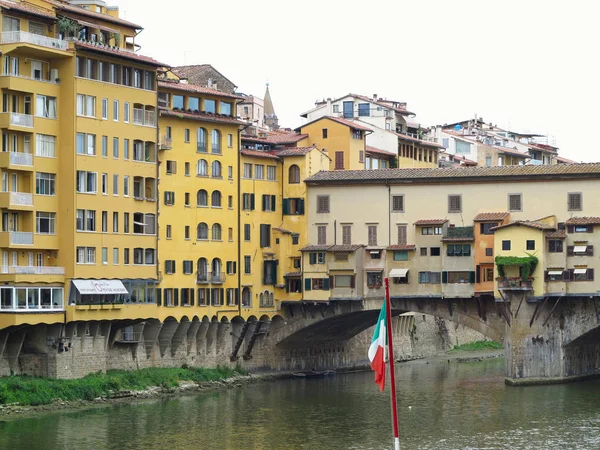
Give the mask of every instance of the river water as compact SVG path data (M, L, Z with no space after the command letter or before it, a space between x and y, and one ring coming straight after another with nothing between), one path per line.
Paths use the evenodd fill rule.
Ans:
M291 379L256 384L207 394L116 405L77 412L60 412L29 418L0 422L0 449L116 449L167 449L278 450L291 449L391 449L389 389L380 394L370 372L337 375L323 379ZM495 358L477 362L461 363L440 361L397 364L401 442L402 449L600 449L600 381L536 387L506 387L503 382L503 359Z

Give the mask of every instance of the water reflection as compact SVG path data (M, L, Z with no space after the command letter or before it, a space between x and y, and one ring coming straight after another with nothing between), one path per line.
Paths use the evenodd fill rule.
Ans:
M388 393L380 394L370 372L335 376L319 380L285 380L197 396L144 402L73 413L59 413L36 418L0 423L0 449L167 449L236 449L276 450L281 449L353 449L360 450L389 448L391 431ZM518 388L503 385L503 360L495 359L474 363L418 363L397 365L402 449L583 449L600 448L600 413L597 408L600 397L600 381L553 386Z

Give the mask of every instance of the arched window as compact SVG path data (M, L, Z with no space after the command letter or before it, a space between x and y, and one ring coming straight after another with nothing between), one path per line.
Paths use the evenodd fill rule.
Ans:
M291 165L289 169L289 183L292 184L296 184L300 183L300 170L298 166L296 165Z
M214 129L212 132L212 153L219 154L221 153L221 134L219 130Z
M200 176L208 176L208 164L206 160L202 159L200 159L197 164L197 175Z
M261 292L259 295L259 306L262 307L264 306L264 293Z
M242 291L242 306L249 307L251 306L251 302L252 296L250 289L248 287L244 287Z
M197 239L200 240L207 240L208 238L208 225L205 223L199 223L197 227Z
M207 152L207 147L206 143L207 139L207 133L206 129L202 128L199 128L197 132L197 152Z
M199 207L203 207L208 206L208 194L206 190L202 189L199 189L197 193L197 206Z
M206 258L199 258L197 261L197 281L200 282L207 282L208 280L208 262Z
M214 258L212 261L212 273L213 277L216 275L220 275L221 273L221 260L218 258Z
M221 168L221 163L218 161L214 161L212 164L212 177L222 177Z
M221 240L221 225L217 223L212 225L212 240L219 241Z
M216 190L214 192L213 190L211 197L212 207L221 207L222 205L222 196L220 192L221 191Z

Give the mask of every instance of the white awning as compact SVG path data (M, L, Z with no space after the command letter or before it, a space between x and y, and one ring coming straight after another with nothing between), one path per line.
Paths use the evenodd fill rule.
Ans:
M550 270L549 272L548 270L548 275L553 276L561 276L563 272L559 270Z
M115 294L128 294L128 291L120 280L73 280L73 283L81 295L92 295Z
M392 278L403 278L407 276L409 269L392 269L389 274L389 277Z
M573 251L575 253L586 253L587 249L587 246L585 245L581 246L579 245L575 245Z
M574 272L574 274L585 274L587 273L587 269L575 269Z

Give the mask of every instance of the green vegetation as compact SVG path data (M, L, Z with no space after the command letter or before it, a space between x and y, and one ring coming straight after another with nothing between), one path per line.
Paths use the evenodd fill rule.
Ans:
M493 349L503 349L502 345L494 341L477 341L458 346L454 346L454 347L451 351L473 351Z
M523 267L523 278L526 279L530 277L534 273L538 263L538 259L535 255L527 254L528 256L523 257L505 256L496 256L495 261L498 268L498 272L501 277L505 277L505 266L519 266Z
M110 397L112 393L127 390L141 390L156 386L167 388L177 387L180 381L196 382L219 381L235 376L248 374L239 367L232 369L225 367L218 367L214 369L184 367L178 368L150 368L133 371L123 371L117 370L109 371L105 374L98 372L79 379L70 380L42 378L22 376L13 376L0 378L0 404L40 405L49 404L57 400L69 401L78 400L85 400L89 401L99 397Z

